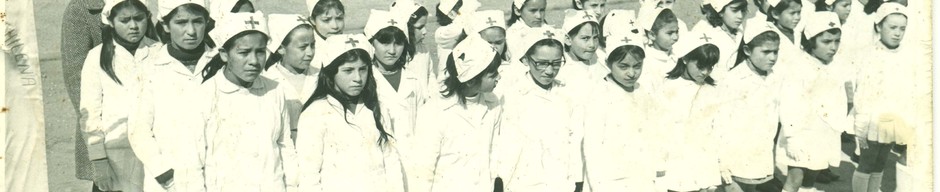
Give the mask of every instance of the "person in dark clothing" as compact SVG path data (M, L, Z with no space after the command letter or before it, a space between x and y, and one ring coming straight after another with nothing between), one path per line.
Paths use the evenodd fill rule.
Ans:
M80 92L81 72L83 64L89 50L101 43L101 27L103 26L100 15L105 3L103 0L70 0L63 15L61 43L61 54L63 74L66 89L73 108L77 115L80 96ZM78 179L85 180L91 180L93 175L91 164L88 158L88 151L84 139L81 135L78 124L73 124L76 136L75 147L75 175ZM93 191L97 191L97 187L93 186Z

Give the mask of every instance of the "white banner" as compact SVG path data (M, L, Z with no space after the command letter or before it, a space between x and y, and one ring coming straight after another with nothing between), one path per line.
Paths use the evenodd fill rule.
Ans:
M4 40L3 46L5 69L2 86L5 91L0 100L2 108L0 115L0 122L7 130L1 134L7 139L4 153L5 164L3 168L5 174L4 191L48 191L45 135L41 80L38 50L38 45L32 0L14 0L0 2L0 7L4 7L5 12L0 13L0 17L4 22L2 28Z

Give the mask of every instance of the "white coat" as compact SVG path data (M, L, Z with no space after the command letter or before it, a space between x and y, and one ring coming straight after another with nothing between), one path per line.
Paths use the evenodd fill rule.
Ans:
M632 92L627 92L609 77L600 82L593 94L586 117L584 143L584 159L586 167L586 188L593 191L657 191L654 183L661 159L656 158L658 144L651 143L660 138L657 132L659 128L653 120L659 117L653 95L646 86L641 84Z
M845 90L845 66L824 65L817 59L804 52L801 57L796 58L802 62L794 62L794 69L801 75L793 75L786 77L787 81L783 86L781 97L780 110L782 127L777 146L776 160L784 165L807 168L813 170L820 170L839 165L840 157L840 133L851 128L851 122L847 117L847 98Z
M324 191L340 191L363 192L380 191L399 192L404 191L404 177L401 163L399 159L395 140L389 136L389 142L382 145L378 144L379 136L372 110L368 109L363 103L359 102L354 109L345 109L340 102L331 96L315 100L301 115L299 126L297 148L301 173L299 191L319 192Z
M441 99L435 99L419 110L419 117L414 141L418 142L419 148L415 148L410 164L416 172L409 175L408 191L434 192L453 191L492 191L497 169L494 154L494 136L499 133L502 111L499 98L492 93L484 93L475 97L467 98L466 105L459 104L456 95Z
M598 49L595 53L595 57L585 61L580 61L570 54L566 52L564 54L566 63L560 68L556 79L572 86L579 84L587 84L599 81L611 72L606 66L605 61L606 58L600 57L607 55Z
M718 85L719 90L722 94L720 112L716 120L717 135L721 140L719 148L721 163L730 170L731 174L737 177L756 180L765 179L772 176L774 171L773 140L776 135L779 118L778 110L780 89L780 79L777 74L771 73L764 77L757 74L748 66L748 60L731 70L723 83Z
M717 106L712 99L718 97L714 86L706 85L698 85L691 81L679 77L675 79L666 79L662 86L663 97L660 103L663 111L660 120L667 134L660 138L670 145L666 149L666 170L663 180L668 190L681 191L689 191L698 190L720 185L722 177L719 166L718 141L714 130L713 115L718 113Z
M800 59L805 52L801 49L799 44L800 42L800 36L796 35L794 36L795 40L791 41L785 34L785 33L778 29L773 30L777 33L781 40L779 45L778 58L775 65L774 64L773 70L777 75L785 79L793 75L798 76L802 75L796 66L799 66L802 59ZM767 22L765 21L759 21L761 22ZM759 23L764 24L766 23Z
M677 65L677 57L670 52L661 51L651 46L645 46L644 48L646 56L643 62L643 67L642 74L638 80L639 84L646 86L646 88L653 89L649 91L657 92L659 91L654 91L660 89L663 82L668 73Z
M139 79L137 79L137 71L140 65L144 60L153 55L158 46L155 41L145 38L140 43L133 55L114 41L114 54L112 63L114 75L120 80L121 85L114 81L100 66L102 45L98 45L90 50L84 62L82 74L80 107L82 122L82 132L89 150L90 161L102 158L107 158L113 170L114 190L133 192L134 191L143 191L144 173L143 165L131 148L128 138L128 126L127 122L130 110L127 106L132 104L135 100L134 96L140 85Z
M715 45L719 48L719 58L718 63L714 66L712 71L709 76L716 80L716 84L724 79L736 62L740 45L743 38L743 27L738 30L736 34L732 35L725 31L720 27L714 27L704 20L697 23L694 28L699 31L703 31L705 36L695 37L693 38L707 39L707 41ZM682 55L677 56L682 58Z
M221 68L219 73L202 85L201 90L205 99L201 112L206 122L205 133L205 167L206 187L208 191L286 191L287 182L295 183L295 174L284 174L289 171L296 171L295 151L290 136L290 118L284 94L278 86L286 86L264 77L259 77L247 88L234 84L221 74L225 68Z
M203 161L200 157L204 151L197 148L204 142L204 121L196 110L191 110L193 106L201 106L199 89L203 79L201 71L212 57L207 53L198 61L194 72L187 69L181 62L170 56L167 47L173 45L165 45L151 57L144 61L139 74L143 80L138 96L138 100L131 105L132 113L128 120L129 127L128 132L130 144L133 150L143 163L145 168L144 191L166 191L154 178L170 169L174 170L172 191L205 191L205 181L202 170Z
M291 138L292 140L296 139L297 123L300 113L302 107L310 95L302 95L301 91L306 87L311 86L306 84L308 75L306 75L307 71L303 74L294 74L291 72L280 63L276 63L272 68L262 73L263 76L277 82L277 88L282 89L281 92L284 94L286 103L286 109L290 118L290 126ZM315 74L317 73L318 69L309 66L308 70Z
M575 114L574 104L571 99L563 82L555 81L550 90L546 90L536 85L528 71L515 71L506 75L522 80L514 84L504 92L504 112L500 133L497 138L498 143L502 143L498 161L500 169L499 175L503 180L506 191L572 191L575 187L574 183L582 181L582 170L580 138L574 138L572 128L584 122L577 120L580 115Z
M423 105L428 99L428 86L424 80L424 68L416 67L412 67L406 64L406 68L402 69L399 85L397 90L391 85L384 75L380 73L376 66L372 68L372 74L376 84L376 88L382 111L383 124L389 132L398 140L405 140L414 136L418 108Z
M899 61L912 57L914 55L907 55L904 48L889 49L881 43L875 43L873 48L869 48L866 55L860 58L855 66L864 66L860 71L857 87L855 107L855 132L857 136L881 143L889 144L894 142L900 144L906 144L911 142L914 126L920 126L915 123L916 111L911 109L915 108L917 94L911 94L915 89L915 65Z

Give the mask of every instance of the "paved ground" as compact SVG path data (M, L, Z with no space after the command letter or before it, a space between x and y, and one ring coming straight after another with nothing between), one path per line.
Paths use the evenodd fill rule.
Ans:
M73 150L74 146L74 131L77 119L66 93L63 83L61 63L59 53L62 16L67 0L58 1L34 1L37 28L40 41L41 71L43 75L43 90L45 100L47 151L50 191L90 191L90 182L75 179L74 174ZM360 32L365 21L368 9L384 9L392 1L388 0L344 0L347 12L347 32ZM297 13L306 14L306 9L303 0L253 0L258 8L266 13ZM843 178L831 184L819 186L828 191L850 191L851 172L855 169L851 163L844 163L840 167L833 170ZM687 24L692 25L700 19L696 1L684 1L677 1L676 12ZM562 10L571 7L570 1L564 0L549 0L548 21L551 25L560 26L562 19ZM503 0L483 0L484 9L491 9L508 10L511 1ZM609 0L609 7L616 9L636 9L637 5L636 0ZM425 0L424 4L433 10L436 0ZM437 28L433 17L428 23L431 31ZM156 0L148 0L152 6ZM883 191L894 191L890 187ZM432 37L428 37L428 41L434 41ZM434 42L428 42L429 46Z

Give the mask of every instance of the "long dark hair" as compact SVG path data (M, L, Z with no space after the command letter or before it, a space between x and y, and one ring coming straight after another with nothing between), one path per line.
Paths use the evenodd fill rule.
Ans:
M458 96L458 104L465 105L466 103L466 99L467 95L464 95L461 91L469 88L473 84L480 84L483 76L490 73L498 73L498 68L502 62L501 57L497 54L483 71L479 74L467 81L462 83L457 77L458 73L457 74L456 66L453 54L449 54L447 60L445 69L449 75L443 82L445 89L440 91L441 95L445 97Z
M288 33L279 45L281 46L279 47L287 47L290 43L291 38L298 29L303 29L314 30L314 27L312 25L304 23L297 26ZM265 64L264 69L267 70L272 66L278 62L280 62L283 57L282 53L281 55L277 50L275 50L269 55L268 59ZM313 41L313 45L317 42Z
M168 22L179 13L179 11L184 9L202 16L205 18L206 22L204 38L203 42L210 47L216 47L216 43L209 37L208 32L214 29L214 20L210 16L209 11L204 7L200 5L192 3L188 3L179 6L175 8L165 16L160 19L163 20L157 23L156 32L160 38L161 42L167 44L171 43L169 31L163 27L163 22Z
M112 26L106 25L101 28L102 33L102 46L100 54L100 67L111 79L120 85L122 85L122 83L115 73L113 67L113 62L115 51L115 46L113 41L113 37L116 32ZM107 18L112 24L118 10L129 8L136 8L140 11L143 11L147 17L147 21L145 34L154 34L154 26L152 22L149 18L150 13L146 6L140 0L127 0L117 3L112 9L111 13ZM132 48L136 50L136 47Z
M342 54L335 59L321 70L318 76L318 80L317 87L310 97L303 106L301 111L305 110L316 100L324 99L328 96L332 96L342 104L344 113L344 118L348 124L346 117L347 106L356 102L356 100L361 99L365 107L372 110L374 120L376 127L380 134L377 143L380 146L387 144L391 136L384 128L381 122L381 110L377 95L376 82L372 75L371 57L365 50L359 49L353 49ZM366 82L360 95L352 98L338 90L334 89L336 83L333 78L338 72L338 67L346 62L361 61L367 65L368 71Z
M254 34L258 34L262 35L266 39L270 39L270 37L263 33L259 31L250 30L252 31L244 31L237 34L230 38L225 42L223 44L219 54L215 55L201 71L203 78L203 83L208 80L216 74L226 63L221 60L221 51L230 51L235 44L235 40L248 35Z
M413 44L411 44L408 38L407 38L402 30L395 27L385 27L377 32L368 42L376 41L383 44L387 44L404 45L404 52L394 64L394 68L406 68L405 64L413 59L414 52L411 52L415 49Z
M737 51L738 55L736 58L734 65L732 69L736 67L746 59L749 57L744 53L747 51L751 51L755 48L767 42L774 42L772 41L780 42L781 38L776 32L772 31L765 31L756 36L749 42L741 42Z
M718 47L712 44L705 44L698 47L679 59L676 66L669 72L667 74L666 78L671 79L676 79L686 73L686 60L691 60L693 59L697 61L696 66L701 69L712 69L717 63L720 57L719 51ZM715 85L715 80L710 76L705 78L705 82L710 85Z

